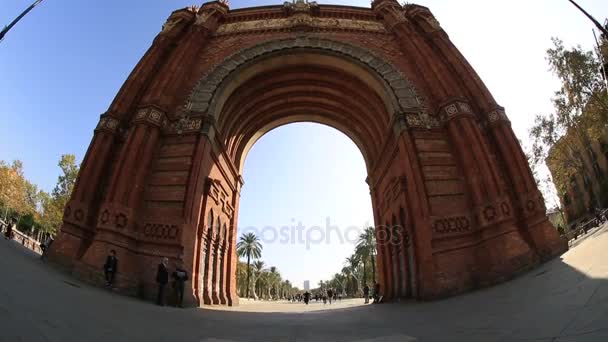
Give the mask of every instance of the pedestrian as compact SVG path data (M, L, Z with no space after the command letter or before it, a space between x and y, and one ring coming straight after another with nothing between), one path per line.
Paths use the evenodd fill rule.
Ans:
M308 305L311 297L311 294L307 291L306 291L303 296L303 299L306 305Z
M162 257L160 265L159 263L156 277L156 281L158 285L157 301L157 305L164 306L164 289L168 281L168 271L167 266L168 262L168 258Z
M113 284L114 278L117 271L118 261L117 257L116 256L116 251L112 249L106 259L106 261L104 265L104 273L106 281L106 287L111 287Z
M332 303L332 299L334 294L332 289L330 287L327 291L327 295L330 306Z
M13 226L15 225L15 221L16 221L14 218L9 221L6 227L5 235L5 239L8 240L12 239L12 234Z
M53 240L52 236L49 236L45 241L45 242L40 245L41 251L42 249L41 260L44 260L45 257L53 241Z
M183 263L180 261L172 275L174 281L173 285L175 290L176 298L176 306L183 308L183 299L184 295L185 283L188 279L188 273L183 267Z
M364 303L367 304L369 303L369 295L370 289L368 285L366 283L363 289L364 299Z
M380 285L377 281L374 285L374 291L373 295L374 299L373 303L380 303L382 299L382 297L380 293Z

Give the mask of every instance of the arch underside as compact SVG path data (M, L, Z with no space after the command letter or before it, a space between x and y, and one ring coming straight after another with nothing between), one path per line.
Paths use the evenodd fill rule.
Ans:
M319 55L310 52L294 51L290 53L268 57L241 70L240 77L224 87L230 94L221 96L221 108L217 120L217 130L222 135L228 154L241 173L245 157L252 145L264 134L274 128L289 123L306 121L320 123L336 128L351 138L362 152L368 169L378 156L381 145L389 131L391 117L386 106L388 100L382 92L381 83L374 79L363 69L333 56Z

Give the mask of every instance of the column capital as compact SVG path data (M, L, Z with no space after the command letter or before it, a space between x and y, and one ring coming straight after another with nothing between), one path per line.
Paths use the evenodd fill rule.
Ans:
M455 99L447 102L441 107L438 115L443 122L448 122L456 118L464 116L474 117L473 109L470 104L466 100L462 99Z
M496 108L486 114L486 118L489 125L496 125L502 123L506 123L510 124L510 121L507 116L505 110L505 108L498 106Z
M155 106L147 106L137 110L136 114L133 120L134 124L141 123L162 128L167 124L167 117L166 112L159 108Z
M96 133L98 131L102 131L107 132L112 134L116 134L118 131L120 122L119 119L112 116L107 112L100 115L100 119L95 129Z

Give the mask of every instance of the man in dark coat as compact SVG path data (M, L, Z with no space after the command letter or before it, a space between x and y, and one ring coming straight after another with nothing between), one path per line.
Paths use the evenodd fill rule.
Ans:
M158 267L156 278L156 282L158 283L157 305L164 306L164 289L168 281L168 270L167 268L168 260L165 256L161 261Z
M172 275L174 282L174 286L176 297L176 306L183 307L183 299L184 295L185 283L188 279L188 273L183 267L183 263L179 262L175 270Z
M364 299L364 303L367 304L369 303L369 297L370 289L368 285L366 283L363 289Z
M106 287L111 287L113 283L115 274L116 274L118 261L116 256L116 252L115 250L111 250L109 255L107 256L106 261L104 265L104 271L106 282Z

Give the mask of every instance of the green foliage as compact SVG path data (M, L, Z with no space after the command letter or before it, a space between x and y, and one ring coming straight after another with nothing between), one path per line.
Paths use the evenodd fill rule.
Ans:
M62 221L63 210L71 195L76 179L78 171L74 155L63 155L58 165L62 171L52 195L39 189L36 185L27 180L24 175L24 167L22 162L18 160L13 161L10 165L0 160L0 206L2 210L1 214L9 213L9 216L19 218L18 228L25 232L36 233L55 234L60 226Z
M20 218L17 225L18 229L23 232L27 232L31 230L35 223L33 214L29 213Z
M553 38L554 47L547 51L547 60L551 70L561 83L560 89L556 91L552 100L555 113L536 115L533 127L528 131L533 144L530 155L531 165L534 170L538 165L546 162L550 170L557 188L561 190L568 183L571 176L577 174L586 175L590 179L596 177L586 165L585 155L587 147L605 133L608 126L608 98L600 68L600 62L593 51L587 51L578 46L567 50L560 39Z

